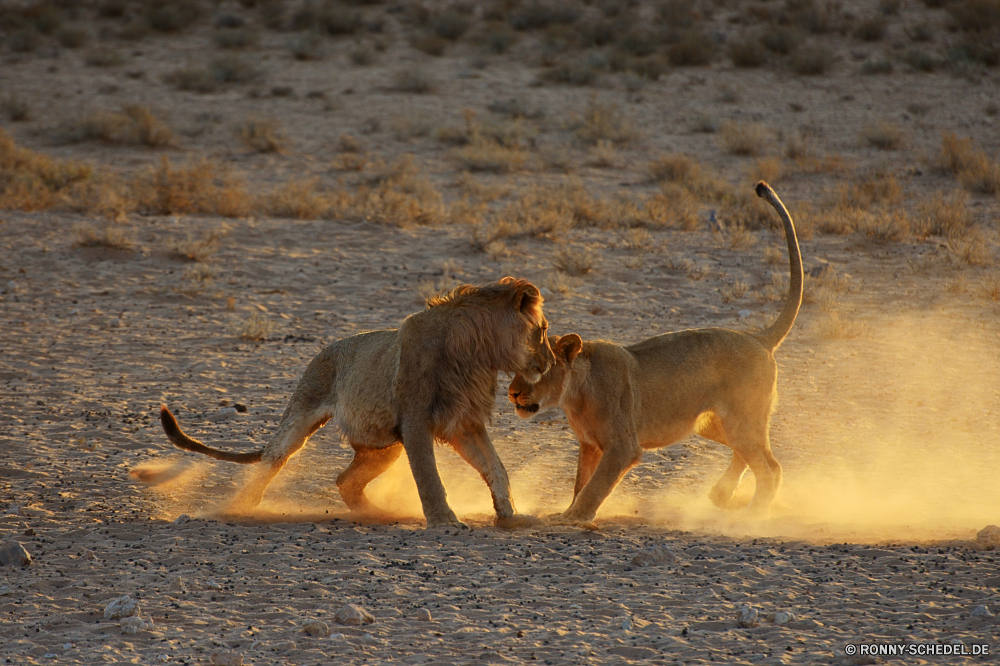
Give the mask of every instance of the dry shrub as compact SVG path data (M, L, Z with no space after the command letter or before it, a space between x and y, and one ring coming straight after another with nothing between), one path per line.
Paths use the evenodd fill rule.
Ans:
M803 304L816 304L822 309L829 311L836 307L839 295L850 290L851 286L851 281L850 277L839 272L830 265L824 265L817 274L806 273L803 285Z
M822 338L831 339L855 339L861 337L867 337L870 333L870 328L866 325L860 322L843 318L838 311L834 310L827 313L820 321L818 327L819 334Z
M175 86L180 90L202 93L210 93L218 89L219 83L206 68L194 66L188 66L170 72L163 77L164 82Z
M276 118L270 117L266 118L250 117L238 128L238 134L244 145L255 152L266 153L274 152L279 153L284 152L288 142L287 136L281 126L281 122Z
M996 302L1000 301L1000 273L996 272L991 272L983 277L981 287L981 292L985 298L991 301Z
M988 33L1000 25L1000 0L958 0L947 4L947 9L956 27L963 31Z
M904 134L902 129L894 123L880 120L865 123L860 132L860 136L865 143L880 150L898 150L903 146L904 140Z
M139 206L152 213L164 215L175 214L212 214L227 217L237 217L246 214L252 205L244 183L215 161L202 159L183 167L174 167L167 157L163 157L159 165L136 177L134 189Z
M30 119L31 113L31 109L28 102L14 93L8 93L0 102L0 109L10 122L16 122L24 121Z
M76 225L74 229L76 234L76 245L82 247L104 247L126 251L136 250L135 230L127 226L107 219L102 223L87 222Z
M959 173L958 178L965 189L974 192L994 195L1000 192L1000 163L989 160L984 153L979 153L975 157L971 165Z
M781 55L787 55L795 51L801 43L803 38L800 30L792 26L776 25L765 32L761 37L761 43L768 49Z
M424 70L418 67L412 67L400 70L395 73L393 77L394 81L394 89L401 92L423 94L431 92L436 88L437 83L433 77Z
M164 245L172 257L192 262L204 262L210 259L218 249L218 242L226 233L225 229L214 228L204 235L200 237L188 232L184 239L171 239Z
M595 145L590 148L590 165L599 168L616 168L619 161L619 157L618 152L613 143L603 140L599 140Z
M788 278L783 273L773 272L770 275L770 282L764 286L760 293L760 297L763 302L770 302L782 300L786 298L788 290ZM781 257L784 258L784 252L781 250ZM767 248L770 250L776 250L776 248ZM768 262L772 264L777 262Z
M594 84L598 77L598 72L586 62L582 62L574 58L566 62L557 63L542 75L544 79L558 83L584 86Z
M75 193L93 177L93 169L88 165L72 160L57 160L18 145L9 134L0 127L0 209L41 210L70 203Z
M182 285L176 288L177 292L190 297L195 297L204 293L213 282L217 272L216 269L211 266L203 264L197 264L187 268L184 272L182 277L183 281ZM229 297L233 299L233 309L235 309L235 298Z
M733 121L726 121L721 125L719 134L722 147L729 153L735 155L757 155L764 151L771 139L769 130L763 125L759 123L744 123Z
M736 67L745 68L757 68L767 63L767 50L759 39L745 39L730 44L729 51L730 58Z
M981 232L977 230L971 230L962 237L953 237L948 240L947 249L952 259L960 265L973 266L990 266L995 262L995 258Z
M549 274L545 280L545 286L553 292L564 296L568 296L580 285L581 281L579 278L571 276L557 270Z
M616 144L627 144L637 138L638 134L631 120L626 117L616 105L602 105L591 99L586 110L576 129L577 138L584 143L594 145L601 140Z
M652 246L653 240L652 236L647 230L640 228L632 228L627 231L623 239L625 247L635 252L642 252L647 250Z
M737 300L745 296L749 289L749 285L744 281L737 279L733 284L726 285L719 289L719 292L722 298L723 303L729 303L734 300Z
M158 31L170 33L180 31L192 25L202 16L203 8L198 0L149 0L145 5L146 20L150 28Z
M96 67L109 67L121 65L125 62L125 57L116 49L112 47L101 45L88 50L83 57L85 64Z
M855 218L854 225L855 231L863 235L872 242L879 244L890 242L898 242L907 238L911 234L912 224L909 216L904 210L892 210L888 211L881 211L865 212Z
M837 205L843 207L852 207L865 209L875 206L898 204L902 198L902 189L895 177L875 172L867 176L841 186L838 190Z
M888 23L884 15L874 14L862 20L855 29L854 36L861 41L872 42L878 41L884 38Z
M528 152L517 148L509 148L492 141L482 139L471 144L457 148L448 155L462 168L471 171L498 173L507 173L520 170L526 166L531 156Z
M761 180L771 183L778 182L782 177L784 173L784 167L780 158L776 157L769 158L760 158L753 161L746 169L747 179L754 182Z
M277 322L269 319L264 315L256 312L250 314L247 318L241 321L233 322L230 327L230 332L242 339L252 341L261 341L265 340L275 333L278 327Z
M669 60L671 66L706 66L710 64L716 52L717 44L714 38L699 29L690 29L683 32L677 41L666 48Z
M597 255L591 249L584 247L578 247L562 246L556 252L553 259L553 266L559 271L567 274L571 276L582 276L592 271L597 260Z
M642 211L641 222L655 228L668 228L692 231L700 227L702 223L698 215L698 203L695 197L688 189L675 185L664 185L661 192L646 199Z
M971 224L971 213L968 208L968 196L964 193L954 193L947 197L939 192L921 201L918 205L918 213L917 228L921 235L933 235L949 237L961 237L967 232Z
M90 39L90 34L85 28L73 26L69 26L59 30L56 34L56 38L63 47L71 49L75 49L80 48L87 44Z
M741 228L748 230L756 230L774 228L780 228L781 223L774 213L773 209L751 191L740 189L726 197L719 213L719 217L727 229Z
M295 59L304 61L313 60L321 60L324 54L323 45L323 41L320 35L314 32L308 32L292 38L286 43L286 47Z
M795 73L801 75L824 75L833 64L834 59L832 51L824 45L812 44L797 48L791 56L790 65Z
M99 111L84 117L63 134L64 138L69 141L101 140L109 143L132 144L139 144L158 148L172 145L174 141L173 133L169 127L155 116L147 107L131 104L122 106L122 113Z
M484 202L494 201L509 196L513 188L507 183L484 182L466 172L458 174L456 180L456 184L460 187L464 194L476 200Z
M275 188L261 198L259 205L267 215L276 217L300 219L316 219L325 217L329 212L331 205L329 195L320 191L317 179L289 181Z
M212 36L213 41L219 48L228 49L242 49L256 44L259 39L259 34L255 29L244 27L234 27L232 28L220 28L215 31Z
M329 216L334 217L401 226L438 224L447 220L448 216L440 194L427 179L420 176L421 170L417 165L412 154L404 154L392 163L374 172L367 183L356 187L342 187L327 193L330 205Z

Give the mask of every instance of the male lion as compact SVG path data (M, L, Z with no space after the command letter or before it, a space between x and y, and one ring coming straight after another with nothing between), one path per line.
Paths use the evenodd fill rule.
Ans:
M463 458L481 474L491 492L499 526L515 526L526 520L516 516L506 471L484 427L493 409L498 371L515 372L536 381L555 361L546 336L547 323L542 311L542 296L536 287L525 280L508 278L480 287L465 285L431 301L427 310L406 317L399 329L374 331L345 338L326 346L309 364L291 398L275 433L261 450L241 454L212 448L185 435L166 406L161 407L161 422L170 441L179 448L238 463L263 463L229 506L230 511L244 512L260 503L266 487L290 457L331 418L355 451L352 464L336 478L339 491L350 510L364 514L378 514L363 492L366 486L406 451L428 526L461 524L450 507L435 463L434 439L450 443Z
M772 205L782 219L789 254L790 286L783 309L774 324L759 333L746 333L717 328L687 330L656 336L625 348L609 342L584 342L575 334L549 338L557 363L535 383L531 376L516 374L509 387L509 398L521 418L529 418L543 406L561 406L580 443L573 503L555 521L573 524L590 524L602 503L630 468L641 462L644 450L671 445L693 432L732 448L732 461L711 492L711 499L720 509L728 504L748 465L756 477L756 490L748 508L757 515L766 513L781 483L781 468L771 452L769 441L770 416L776 401L776 365L773 353L792 327L801 303L803 278L800 252L793 223L781 201L764 181L756 185L756 193Z

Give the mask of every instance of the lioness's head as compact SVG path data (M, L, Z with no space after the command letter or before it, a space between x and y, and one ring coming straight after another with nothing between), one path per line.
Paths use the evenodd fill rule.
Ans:
M563 336L549 336L548 341L554 355L555 363L535 380L521 373L516 373L508 388L509 400L514 404L515 410L519 417L527 419L537 413L541 407L551 407L558 404L565 388L565 383L574 360L582 349L582 340L578 334L568 334Z

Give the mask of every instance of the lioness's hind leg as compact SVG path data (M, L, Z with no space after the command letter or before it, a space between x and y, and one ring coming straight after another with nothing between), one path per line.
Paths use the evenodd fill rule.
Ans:
M767 422L760 425L754 424L745 426L738 431L730 433L732 441L731 445L734 451L740 454L754 474L756 487L753 497L748 507L749 512L756 515L766 514L781 484L782 470L780 465L773 455L770 447Z
M588 483L594 472L601 458L602 452L597 446L590 443L586 443L581 441L579 450L577 474L574 489L573 497L574 501L584 486Z
M736 489L739 485L748 466L746 462L738 452L733 451L731 461L729 466L716 483L709 495L711 500L715 506L721 509L729 508L729 503Z
M378 509L369 501L364 492L366 487L369 483L387 470L399 457L403 450L402 443L396 443L384 448L366 448L358 446L354 447L355 453L354 458L348 468L338 475L336 482L342 498L350 510L361 513L377 513Z

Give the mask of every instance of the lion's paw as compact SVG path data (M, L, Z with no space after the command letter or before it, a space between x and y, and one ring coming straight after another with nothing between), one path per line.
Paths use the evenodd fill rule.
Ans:
M593 519L582 518L564 513L560 514L554 514L546 520L551 525L574 526L589 530L595 531L599 529Z
M515 529L533 527L544 525L545 521L537 517L523 514L517 514L507 517L497 516L494 522L495 527L505 529Z

